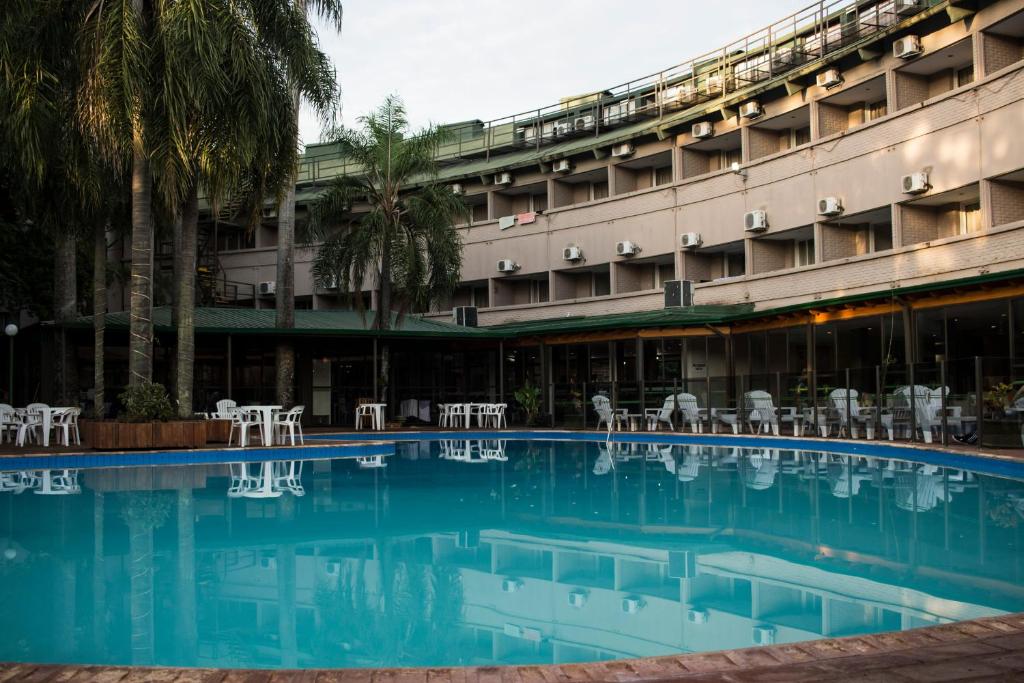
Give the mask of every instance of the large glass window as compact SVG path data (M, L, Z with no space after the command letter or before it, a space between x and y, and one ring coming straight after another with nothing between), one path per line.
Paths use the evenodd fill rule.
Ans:
M834 324L836 340L836 363L837 369L873 367L882 363L882 351L883 343L880 317L871 316L851 320L839 321Z
M917 358L917 362L938 362L946 359L945 328L945 310L940 307L915 311Z
M1009 346L1009 303L1006 299L997 301L980 302L948 307L946 313L947 346L949 359L958 359L981 356L1008 357L1010 353Z

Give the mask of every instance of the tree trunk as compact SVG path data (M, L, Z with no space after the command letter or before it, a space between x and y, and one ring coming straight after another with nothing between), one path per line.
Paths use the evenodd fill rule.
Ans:
M150 164L140 149L141 141L136 139L136 148L133 154L132 179L132 202L130 324L129 355L129 386L135 386L152 380L152 353L153 333L152 310L152 262L153 225L152 214L152 182Z
M107 308L106 269L107 257L106 224L97 223L94 232L94 242L93 319L94 341L94 388L93 407L94 417L101 420L105 415L104 405L105 399L105 366L104 362L105 338L105 317Z
M54 268L54 289L55 349L54 360L56 398L59 405L78 405L73 374L74 358L69 346L65 325L75 318L77 301L76 280L76 240L74 234L66 229L55 235Z
M92 595L93 646L95 652L101 653L106 651L107 606L106 601L106 578L104 572L104 534L105 516L104 493L94 491L93 524Z
M177 317L176 393L179 417L186 418L193 416L194 356L194 322L198 216L198 188L194 184L182 204L180 215L181 221L180 242L179 249L175 256L175 274L178 279L175 282Z
M129 524L129 540L130 622L131 663L136 666L153 664L154 659L154 634L153 559L153 529L151 525L139 520L132 520Z
M288 329L294 327L294 260L295 238L295 172L293 168L286 192L278 207L277 272L275 301L276 305L276 327ZM278 340L276 352L276 402L287 409L294 404L294 373L295 367L294 348L290 340ZM298 144L298 134L297 119L299 110L300 96L298 86L292 85L293 114L296 118L295 135L295 144Z
M197 655L198 631L196 610L197 604L195 560L195 508L192 488L178 489L177 522L178 552L177 590L177 602L175 606L176 623L176 640L178 648L178 665L187 666L193 663Z

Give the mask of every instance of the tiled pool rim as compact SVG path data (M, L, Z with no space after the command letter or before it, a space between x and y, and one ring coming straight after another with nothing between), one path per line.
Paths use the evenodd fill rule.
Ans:
M901 631L709 652L578 664L396 669L357 669L251 670L0 663L0 681L161 681L181 683L188 681L304 681L337 683L391 681L499 682L512 681L719 681L733 683L751 681L999 681L1024 680L1024 612ZM394 454L396 442L443 439L525 439L605 442L609 436L602 432L543 430L466 430L462 431L353 432L307 435L307 446L280 448L234 448L155 452L31 454L0 459L0 469L120 467L294 459L300 450L302 459ZM952 452L933 446L792 437L658 433L615 433L612 440L625 443L665 443L730 447L790 449L909 460L997 475L1024 477L1024 462L1009 455Z

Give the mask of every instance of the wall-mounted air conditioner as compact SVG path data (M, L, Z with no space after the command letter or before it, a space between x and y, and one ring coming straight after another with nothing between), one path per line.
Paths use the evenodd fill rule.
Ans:
M552 163L552 171L558 173L566 173L571 172L572 168L572 164L569 159L560 159Z
M747 119L755 119L761 117L764 113L760 102L756 101L750 101L740 105L739 112L740 117Z
M338 576L340 572L340 563L336 561L329 561L325 563L324 571L326 575L333 576Z
M611 149L611 157L620 158L631 156L635 150L633 144L629 142L625 142L614 145Z
M776 631L774 627L770 626L755 626L753 629L753 641L755 645L769 645L775 643L775 635Z
M591 114L586 114L575 118L573 122L573 129L576 131L584 131L592 129L595 124L595 117Z
M702 243L702 239L700 233L692 232L687 233L680 234L680 246L684 249L690 249L699 247Z
M930 189L929 176L926 171L921 171L901 177L901 188L903 193L908 194L920 194L926 192Z
M827 89L837 87L843 83L843 78L840 72L837 68L830 68L816 75L816 85Z
M904 16L916 13L918 11L922 8L922 0L894 0L894 11L897 15Z
M509 172L502 172L494 175L493 180L494 185L508 185L512 183L512 174Z
M840 215L844 211L841 201L838 197L830 197L821 198L818 202L818 208L817 213L822 216L833 216Z
M755 210L746 213L744 216L744 230L748 232L761 232L767 229L768 223L766 211L762 210Z
M565 136L574 131L574 120L555 121L554 128L554 134L557 136Z
M339 288L339 284L337 275L331 275L324 280L321 288L324 290L336 290Z
M276 294L276 281L266 281L258 283L258 292L260 296L270 296Z
M261 556L259 562L259 566L263 569L268 570L272 570L276 568L276 559L271 556Z
M708 121L704 121L693 124L691 131L692 137L699 139L704 139L712 137L714 134L714 127L712 122Z
M628 597L621 600L621 609L624 614L635 614L642 610L644 606L643 600L637 597Z
M616 254L619 256L633 256L641 251L640 246L631 241L625 240L616 243Z
M582 249L578 246L568 246L563 249L562 257L564 261L574 262L582 260L583 256Z
M454 183L449 186L452 193L456 195L460 195L460 196L465 194L464 186L460 183Z
M580 589L569 591L568 596L568 602L569 606L579 609L585 605L587 600L587 592Z
M686 619L688 623L697 624L706 624L709 616L707 611L702 609L688 609L686 613Z
M510 259L502 259L497 262L496 268L499 273L514 273L521 267L516 262Z
M453 324L466 327L477 327L478 323L478 310L476 306L457 306L453 308Z
M920 37L913 35L909 35L897 39L893 44L893 53L895 57L902 59L910 59L919 55L923 52Z
M502 592L511 594L517 592L523 585L521 580L513 578L506 578L502 580L501 587Z

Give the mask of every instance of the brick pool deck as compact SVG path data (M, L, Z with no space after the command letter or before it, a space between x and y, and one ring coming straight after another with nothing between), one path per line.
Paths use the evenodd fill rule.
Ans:
M105 683L155 681L167 683L358 683L548 683L584 681L695 681L725 683L832 681L909 683L927 681L1024 681L1024 612L911 630L714 652L582 664L404 669L279 670L245 670L91 666L0 663L0 681L29 681L37 683L100 681ZM914 447L1024 461L1024 449L978 450L962 447L918 444ZM0 458L33 455L98 454L83 448L20 449L0 444ZM329 431L339 434L338 443L345 441L343 432ZM387 440L387 432L379 433L380 440Z

